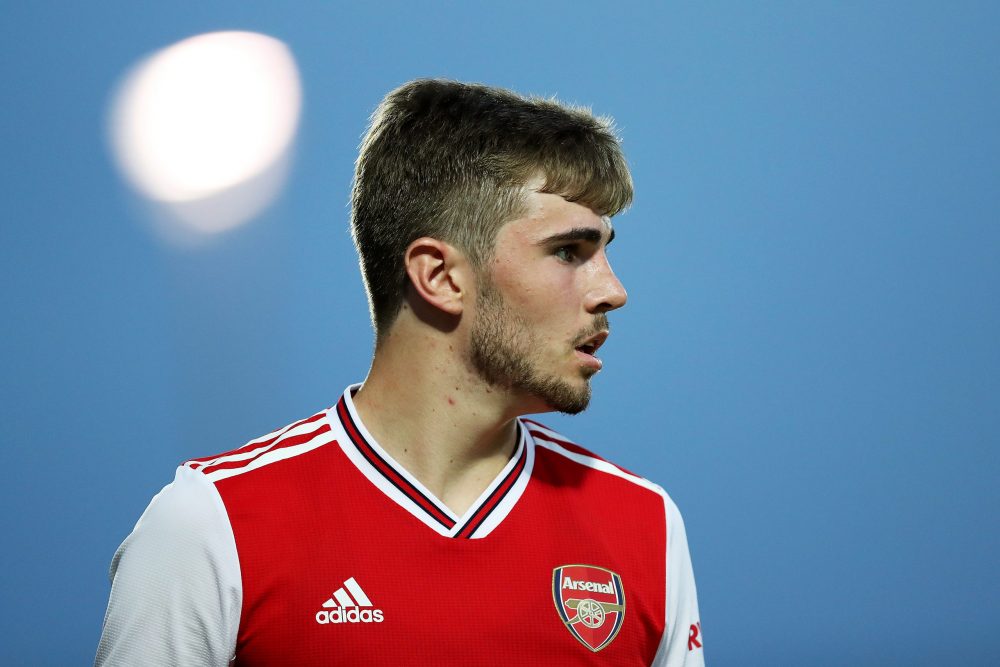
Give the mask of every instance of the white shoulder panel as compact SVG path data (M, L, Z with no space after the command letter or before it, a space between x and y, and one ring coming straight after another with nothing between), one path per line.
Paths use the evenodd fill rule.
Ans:
M130 534L116 552L110 570L112 588L95 664L99 666L170 665L200 665L225 667L233 659L242 603L241 574L234 536L224 505L214 485L202 473L180 466L173 481L154 497Z
M701 628L695 583L684 523L679 510L670 497L663 491L668 538L666 560L666 627L653 663L653 667L703 667L705 663L701 635Z

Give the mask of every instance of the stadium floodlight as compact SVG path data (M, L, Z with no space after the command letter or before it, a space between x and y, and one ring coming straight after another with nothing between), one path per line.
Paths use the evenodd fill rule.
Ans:
M148 56L127 74L113 100L110 121L110 138L116 161L130 184L147 199L166 206L200 232L215 232L233 227L256 215L279 193L285 179L284 164L296 134L301 108L301 85L295 60L285 43L260 33L232 31L203 34L186 39Z

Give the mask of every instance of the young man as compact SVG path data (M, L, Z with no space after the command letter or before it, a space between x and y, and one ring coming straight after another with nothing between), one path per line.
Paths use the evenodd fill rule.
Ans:
M375 358L363 384L349 386L335 406L225 454L189 461L152 502L111 563L112 591L97 659L99 665L434 665L702 665L700 622L684 527L676 507L660 487L623 471L522 414L550 411L581 412L590 400L590 378L602 367L596 353L609 334L607 313L625 305L626 293L607 262L606 247L614 235L609 218L629 204L633 187L619 144L608 123L581 110L488 87L422 79L391 92L376 111L358 158L351 218L376 331Z

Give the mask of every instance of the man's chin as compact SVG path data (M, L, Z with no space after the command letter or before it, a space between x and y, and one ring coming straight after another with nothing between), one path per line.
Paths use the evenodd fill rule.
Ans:
M575 415L581 413L586 410L589 405L590 397L588 396L583 399L572 402L568 402L555 406L551 407L550 411L555 411L569 415Z
M568 383L559 383L551 385L538 396L546 407L546 411L550 412L554 411L573 415L584 411L589 405L591 397L591 389L589 381L583 380L579 386L574 386Z

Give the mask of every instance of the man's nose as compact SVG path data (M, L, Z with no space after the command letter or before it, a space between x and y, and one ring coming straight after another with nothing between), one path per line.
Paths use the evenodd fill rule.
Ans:
M595 286L588 298L588 311L593 312L608 312L624 306L627 301L627 292L611 268L605 256L603 257L595 279Z

